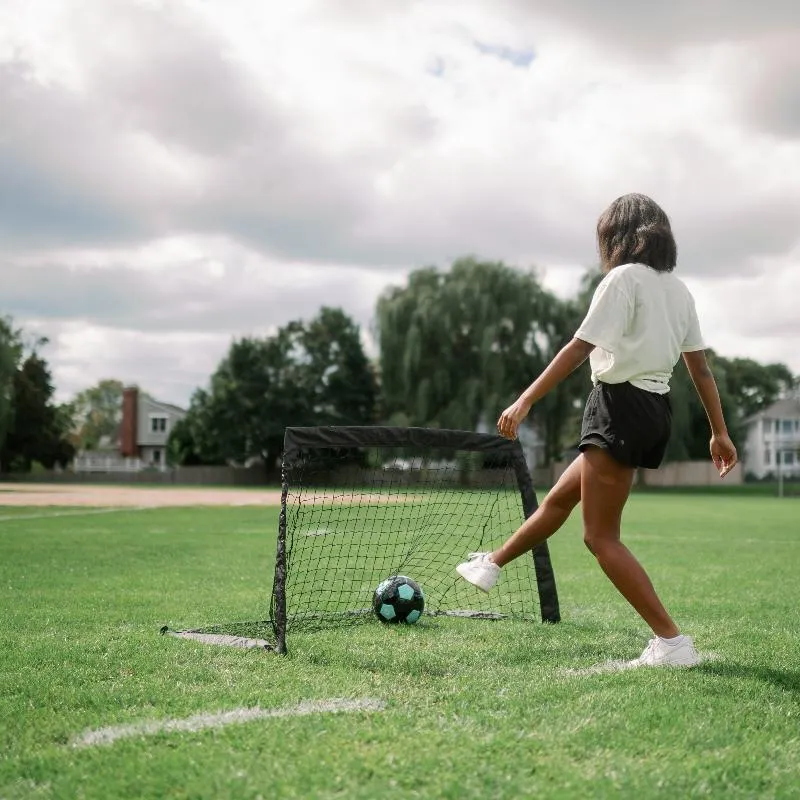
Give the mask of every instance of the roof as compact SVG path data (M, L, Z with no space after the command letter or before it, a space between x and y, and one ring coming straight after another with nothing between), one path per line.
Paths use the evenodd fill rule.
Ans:
M791 418L800 418L800 397L796 396L781 399L746 419L745 422L748 423L762 419Z
M187 414L187 410L172 404L160 401L148 395L148 401L163 410L172 412L176 414L183 415Z

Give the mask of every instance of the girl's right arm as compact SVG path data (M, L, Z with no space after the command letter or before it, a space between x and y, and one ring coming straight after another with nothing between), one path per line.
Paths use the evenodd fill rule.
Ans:
M712 459L722 478L729 473L738 461L736 449L728 434L724 418L717 386L703 349L683 353L684 361L706 412L711 428L710 450Z

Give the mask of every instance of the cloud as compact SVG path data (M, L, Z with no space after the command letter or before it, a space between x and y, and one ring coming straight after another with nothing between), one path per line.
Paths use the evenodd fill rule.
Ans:
M639 60L662 59L683 47L707 45L711 43L749 40L776 31L800 26L800 7L792 0L766 0L760 4L747 0L675 0L669 3L644 3L637 0L619 0L612 5L586 0L499 0L503 6L531 23L546 20L556 24L560 30L589 39L601 47L617 52L621 50Z
M143 250L74 253L66 263L54 257L12 261L4 269L4 302L21 317L75 324L88 323L108 329L133 330L138 328L153 334L183 332L194 334L238 332L265 335L293 319L307 319L315 315L320 305L347 306L358 319L370 319L376 293L386 285L387 279L402 281L403 272L378 274L363 267L276 262L232 242L215 238L161 241Z
M10 0L0 10L0 256L3 260L3 308L24 324L52 333L51 356L62 393L105 373L136 377L179 402L189 383L202 384L233 335L267 332L292 318L310 318L322 303L342 306L368 330L377 295L417 266L446 264L465 253L543 269L549 286L568 292L583 268L596 262L594 233L597 216L614 197L629 191L648 192L670 213L678 239L680 272L698 291L698 305L709 318L716 348L726 341L768 361L778 351L800 372L795 348L775 349L777 331L797 331L796 314L786 303L800 259L800 180L798 3L727 1L601 4L587 0L467 0L443 3L299 0L291 4L181 2Z
M781 31L763 39L751 48L739 47L732 51L738 62L732 72L740 87L738 104L743 121L755 130L771 134L781 139L800 141L800 25L795 25L791 32Z

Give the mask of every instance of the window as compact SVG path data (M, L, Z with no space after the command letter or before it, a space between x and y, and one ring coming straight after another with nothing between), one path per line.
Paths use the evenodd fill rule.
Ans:
M793 421L785 418L782 422L782 432L787 434L792 432L794 427Z
M771 453L770 449L765 449L764 454L764 461L765 465L770 465L771 463Z
M161 450L157 449L153 451L153 463L157 465L160 465L161 461L161 457L162 455Z
M790 466L795 463L795 455L794 451L789 450L783 451L782 458L783 464Z
M151 416L150 420L152 433L165 433L167 430L167 416Z

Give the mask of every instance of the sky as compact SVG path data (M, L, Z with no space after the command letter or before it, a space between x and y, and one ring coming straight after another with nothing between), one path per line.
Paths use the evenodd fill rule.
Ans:
M649 194L669 213L679 246L678 273L694 293L706 343L724 355L783 362L800 374L800 4L793 0L615 0L291 0L1 0L0 9L0 308L33 336L49 337L45 351L61 401L106 377L138 385L161 400L186 405L194 389L205 384L235 337L268 335L292 319L311 319L322 304L340 306L361 325L366 346L374 351L372 325L377 297L423 265L446 268L459 256L472 255L538 271L544 285L563 297L574 292L582 272L597 265L596 218L615 197L633 191Z

